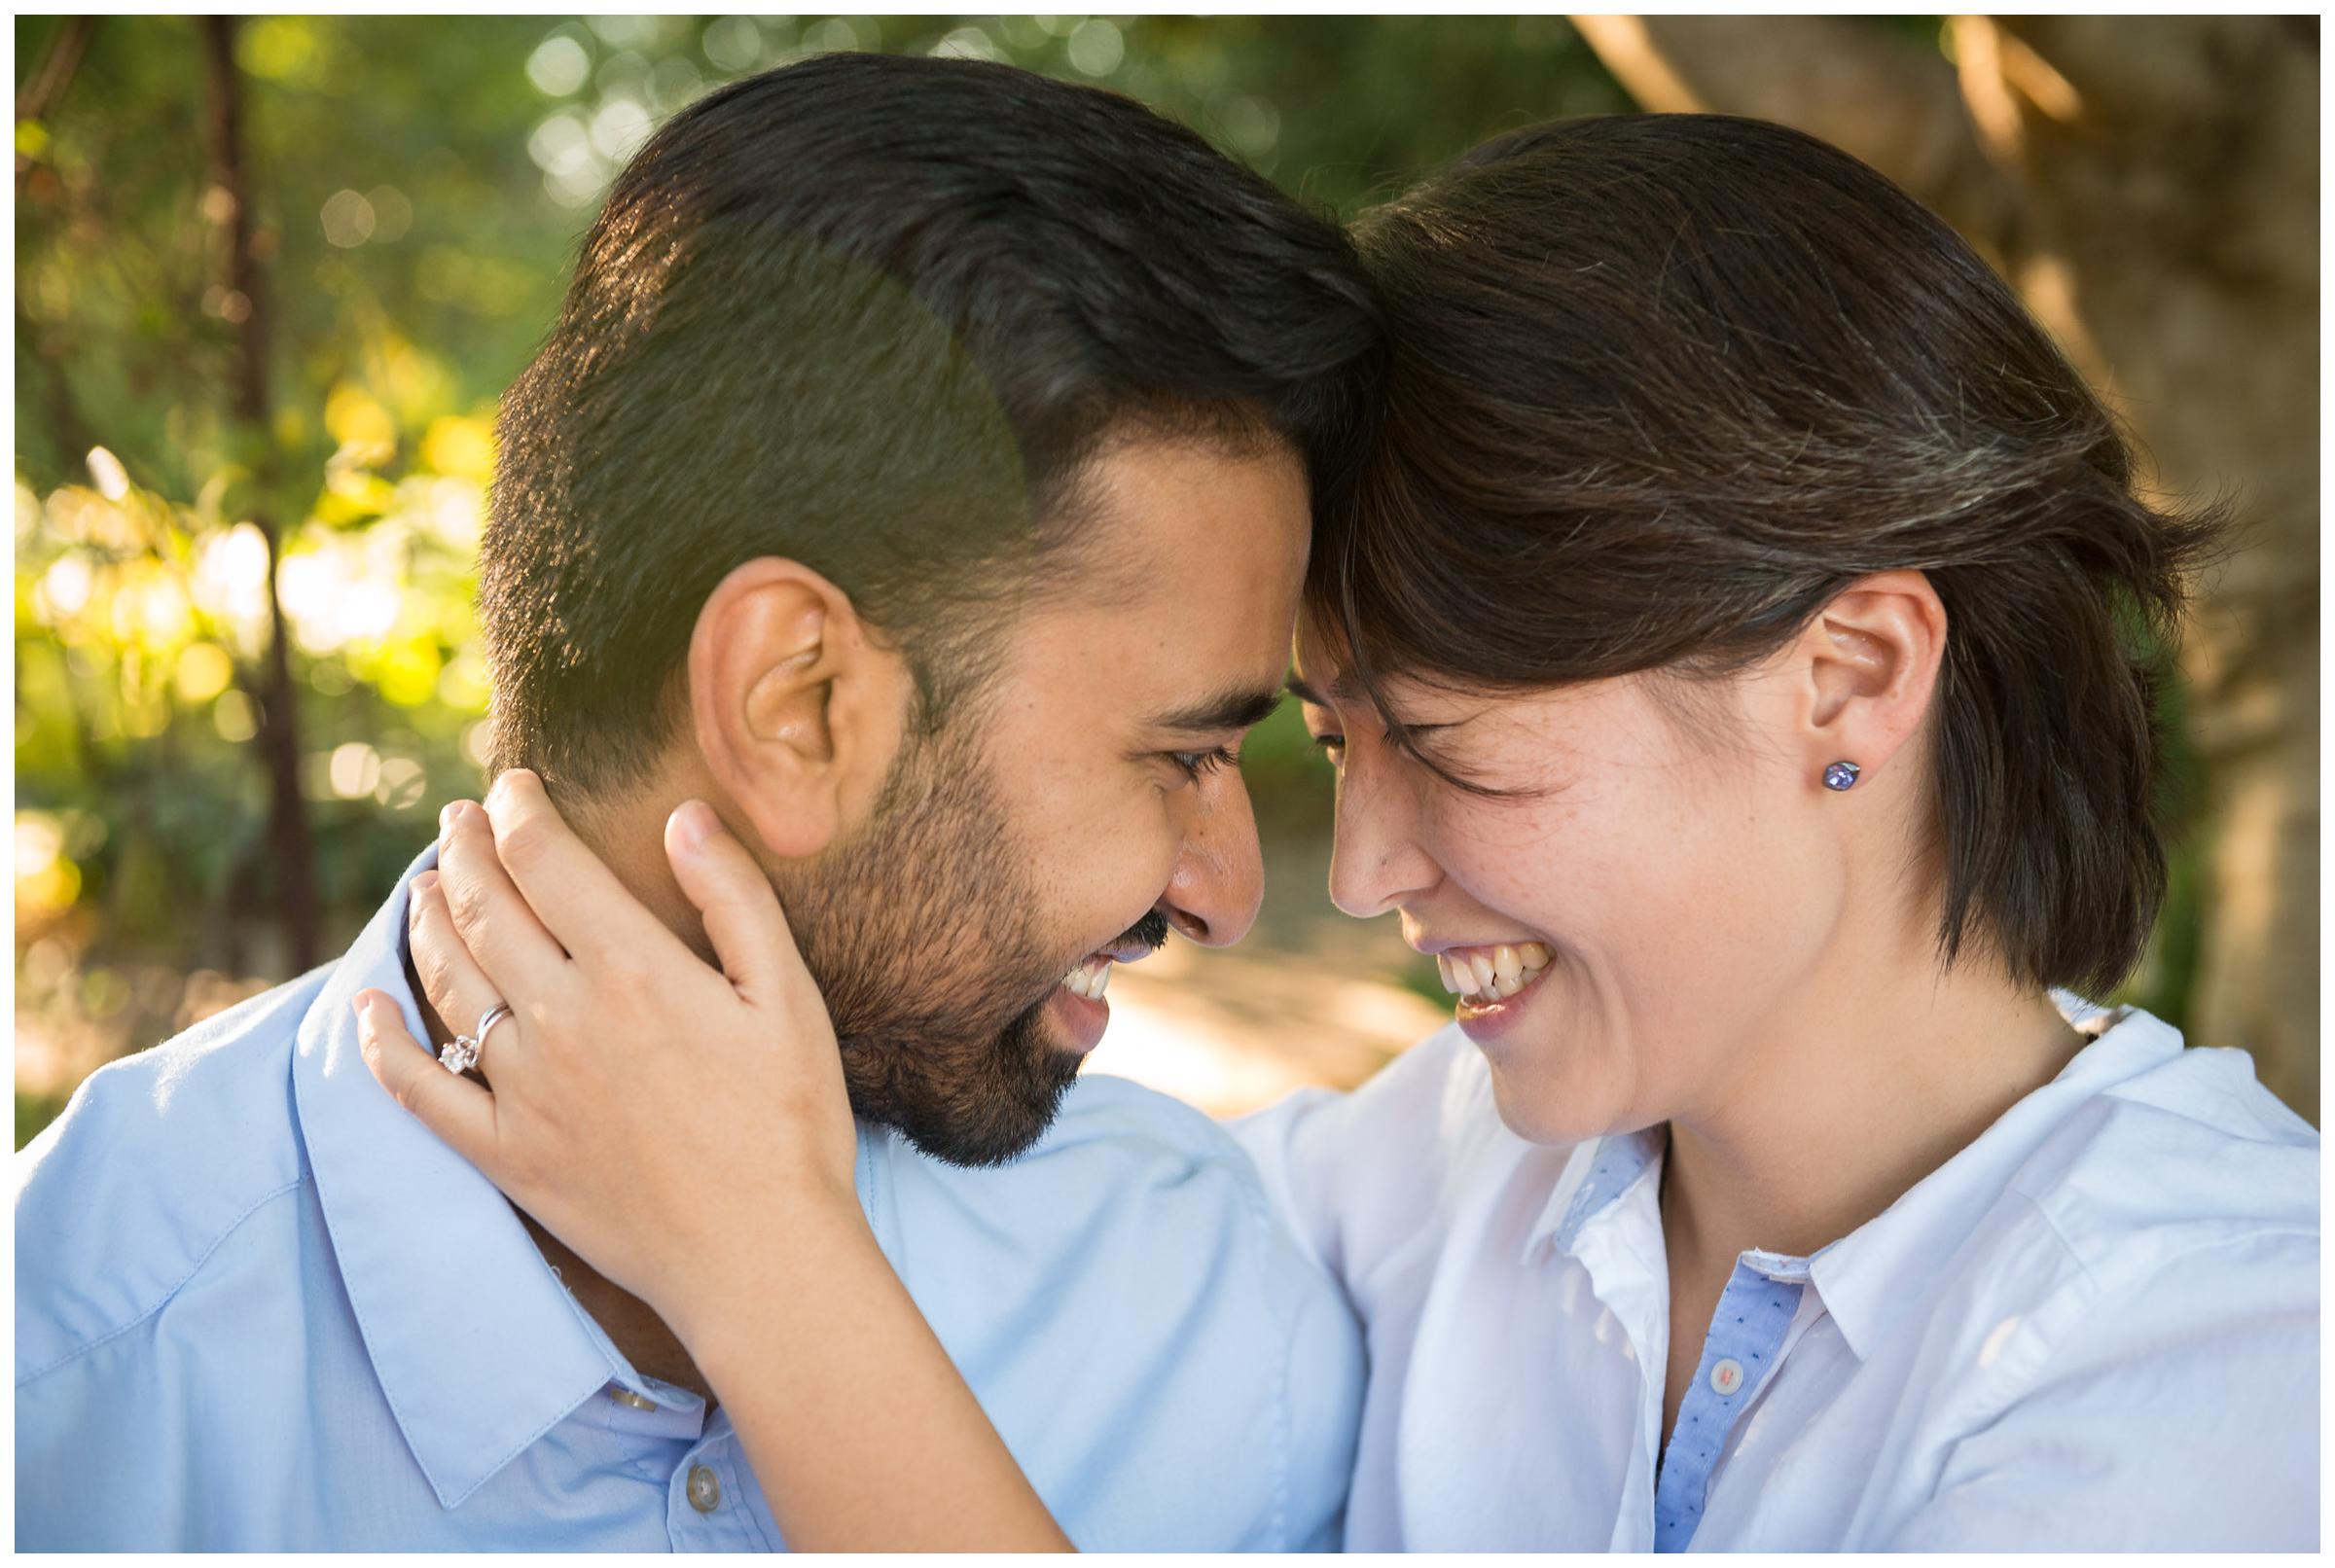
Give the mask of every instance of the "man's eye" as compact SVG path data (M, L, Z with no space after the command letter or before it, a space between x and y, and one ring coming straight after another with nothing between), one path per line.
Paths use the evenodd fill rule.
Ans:
M1311 734L1311 742L1334 766L1342 761L1342 754L1346 744L1346 737L1338 732Z
M1225 767L1238 765L1238 753L1228 746L1220 746L1211 750L1201 752L1172 752L1166 754L1172 763L1190 778L1195 780Z

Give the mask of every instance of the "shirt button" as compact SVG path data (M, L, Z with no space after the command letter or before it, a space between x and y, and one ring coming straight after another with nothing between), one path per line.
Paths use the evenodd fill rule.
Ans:
M1743 1371L1740 1363L1732 1359L1723 1359L1713 1367L1709 1379L1710 1388L1721 1396L1731 1395L1741 1386L1743 1378Z
M613 1388L610 1395L617 1403L635 1409L653 1410L659 1408L654 1401L627 1389Z
M721 1495L718 1479L709 1468L700 1464L691 1466L686 1484L686 1493L691 1506L701 1514L709 1514L719 1507Z

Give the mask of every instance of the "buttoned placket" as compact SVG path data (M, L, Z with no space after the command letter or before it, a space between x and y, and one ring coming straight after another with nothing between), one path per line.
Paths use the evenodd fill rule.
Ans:
M1685 1390L1668 1448L1663 1454L1656 1489L1655 1550L1685 1550L1702 1519L1710 1480L1739 1424L1776 1373L1791 1337L1808 1281L1806 1260L1746 1253L1739 1259L1712 1318L1694 1375Z
M780 1550L773 1534L765 1531L757 1505L760 1493L744 1470L742 1453L725 1411L717 1410L707 1425L704 1438L682 1456L668 1482L668 1539L675 1551Z
M1713 1317L1667 1451L1660 1447L1669 1335L1669 1279L1659 1208L1659 1176L1668 1146L1647 1134L1600 1139L1549 1241L1587 1270L1593 1292L1613 1317L1641 1374L1642 1427L1610 1547L1613 1550L1681 1550L1694 1539L1715 1472L1791 1348L1823 1312L1811 1288L1811 1260L1758 1251L1742 1254ZM1650 1542L1632 1499L1645 1497L1652 1492L1654 1536Z
M1661 1410L1661 1372L1667 1352L1667 1274L1655 1199L1662 1149L1648 1134L1604 1138L1587 1151L1588 1162L1547 1244L1585 1270L1592 1293L1619 1329L1622 1350L1635 1366L1640 1385L1640 1441L1632 1453L1608 1548L1616 1551L1645 1550L1650 1545L1638 1500L1653 1495Z
M774 1538L760 1520L760 1491L743 1472L740 1450L725 1411L716 1409L709 1418L700 1397L654 1378L628 1373L639 1386L613 1380L595 1399L591 1413L596 1424L621 1437L660 1440L654 1451L661 1456L672 1454L674 1441L689 1443L667 1476L667 1532L669 1547L676 1551L772 1550Z

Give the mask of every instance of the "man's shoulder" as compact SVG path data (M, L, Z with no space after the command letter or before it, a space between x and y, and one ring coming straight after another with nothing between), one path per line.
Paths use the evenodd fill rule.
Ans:
M1364 1373L1360 1336L1338 1289L1280 1225L1246 1152L1201 1110L1130 1081L1096 1075L1079 1080L1044 1137L1018 1158L996 1167L955 1167L915 1153L898 1135L880 1135L868 1199L879 1239L943 1342L1034 1479L1081 1476L1094 1490L1083 1545L1116 1550L1182 1544L1199 1549L1312 1550L1331 1541L1349 1468ZM1113 1451L1122 1463L1106 1478L1092 1470L1093 1454Z
M1235 1140L1207 1115L1182 1101L1126 1079L1087 1074L1073 1084L1044 1135L1021 1156L995 1166L962 1167L922 1156L897 1134L882 1135L892 1157L884 1162L903 1194L916 1188L947 1194L949 1202L976 1207L996 1223L1031 1222L1024 1244L1038 1244L1047 1232L1075 1230L1080 1212L1118 1212L1138 1199L1155 1222L1181 1214L1219 1223L1234 1209L1264 1219L1267 1212L1254 1166Z
M160 1045L109 1064L83 1081L58 1118L16 1157L16 1376L19 1385L154 1313L188 1284L221 1243L254 1213L305 1180L308 1169L293 1113L290 1063L302 1023L330 972L329 965L217 1015Z
M1118 1158L1135 1150L1148 1149L1192 1161L1245 1161L1235 1141L1216 1121L1193 1105L1130 1079L1100 1073L1081 1075L1065 1097L1060 1115L1027 1158Z

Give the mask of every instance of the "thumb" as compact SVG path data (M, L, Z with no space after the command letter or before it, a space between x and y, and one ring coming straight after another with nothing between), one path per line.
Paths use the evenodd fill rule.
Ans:
M354 997L361 1056L379 1084L409 1112L491 1179L495 1178L496 1114L492 1093L448 1070L405 1028L399 1006L387 992L369 988Z
M812 985L776 893L753 856L705 802L693 800L676 808L666 824L665 848L678 883L700 913L724 972L741 994L754 1001L775 1000L787 987Z

